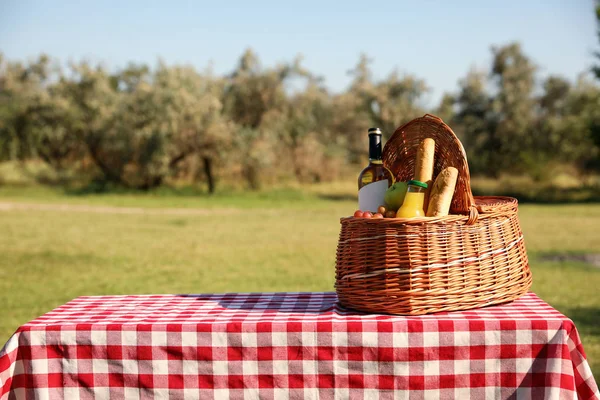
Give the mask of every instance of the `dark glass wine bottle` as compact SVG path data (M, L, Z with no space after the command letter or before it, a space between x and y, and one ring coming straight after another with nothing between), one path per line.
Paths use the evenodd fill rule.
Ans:
M386 190L395 182L391 171L383 165L382 156L382 134L380 128L371 128L368 130L369 142L369 165L363 169L358 178L358 188L359 210L366 211L376 212L379 206L384 205L384 198Z

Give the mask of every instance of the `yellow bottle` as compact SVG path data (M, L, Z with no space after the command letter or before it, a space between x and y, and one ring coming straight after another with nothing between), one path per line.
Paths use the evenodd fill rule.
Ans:
M397 218L425 217L424 207L425 193L428 185L423 182L415 180L410 180L408 183L408 189L402 205L398 210L396 214Z

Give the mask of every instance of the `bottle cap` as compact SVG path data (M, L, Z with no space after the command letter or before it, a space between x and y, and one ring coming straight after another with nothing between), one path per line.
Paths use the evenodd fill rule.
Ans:
M422 182L417 180L411 180L406 184L411 185L413 185L418 186L423 188L427 188L428 187L427 183Z
M375 127L371 128L368 129L368 134L376 134L381 135L382 133L380 129Z

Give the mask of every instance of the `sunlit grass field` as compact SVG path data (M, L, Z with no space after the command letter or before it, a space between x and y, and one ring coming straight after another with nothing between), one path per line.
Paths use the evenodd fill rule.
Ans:
M355 208L351 190L344 185L322 185L302 189L283 189L257 193L224 193L211 197L188 191L157 192L148 194L70 195L59 190L35 188L0 187L0 203L39 204L55 205L44 209L0 207L0 342L4 343L18 326L80 295L157 293L189 293L265 291L333 291L335 252L339 230L339 217L351 214ZM600 268L577 262L551 262L541 260L544 255L570 253L600 253L600 204L562 205L526 205L520 206L520 218L524 232L534 278L533 291L575 321L593 371L600 377ZM119 207L124 212L116 212L112 207ZM61 209L58 204L70 204Z

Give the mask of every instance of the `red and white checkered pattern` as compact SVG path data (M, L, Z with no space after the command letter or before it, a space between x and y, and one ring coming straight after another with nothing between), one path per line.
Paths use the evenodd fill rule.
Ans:
M410 317L360 314L338 308L335 293L254 293L250 294L126 296L80 297L21 327L0 352L0 398L81 399L93 398L272 399L399 399L515 398L599 398L598 389L586 360L576 329L572 322L531 293L510 304L469 311Z

